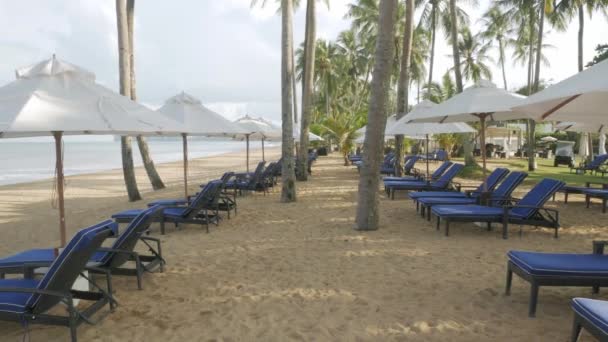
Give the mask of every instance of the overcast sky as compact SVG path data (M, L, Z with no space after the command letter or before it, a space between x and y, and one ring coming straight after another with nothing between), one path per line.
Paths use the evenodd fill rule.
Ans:
M183 90L197 97L212 108L231 119L247 114L278 120L280 115L280 18L272 1L267 9L250 9L250 0L137 0L136 5L136 22L135 37L137 82L139 101L157 108L168 98ZM54 53L61 58L81 66L95 73L99 82L113 89L118 89L118 68L116 35L115 0L21 0L0 2L0 83L4 84L14 80L14 69L49 57ZM563 33L549 32L547 42L556 47L546 52L551 61L551 67L541 69L541 77L554 83L577 72L577 22L573 22L568 32ZM351 25L344 17L349 0L331 0L331 10L319 5L318 33L320 37L334 39L338 33ZM597 43L608 43L608 20L598 13L585 25L585 62L591 60ZM437 49L436 79L440 78L451 65L450 50L441 34ZM523 85L526 77L525 68L509 63L507 72L510 89ZM304 25L304 8L296 13L294 30L296 45L303 41ZM481 0L479 8L469 11L474 23L490 2ZM493 67L494 83L502 85L499 68ZM479 30L476 24L473 31Z

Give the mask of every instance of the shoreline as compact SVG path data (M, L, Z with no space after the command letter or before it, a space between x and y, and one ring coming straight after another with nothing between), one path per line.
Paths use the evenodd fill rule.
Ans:
M160 198L180 198L184 196L183 181L183 160L156 164L157 169L166 187L160 190L153 191L143 166L134 167L139 190L143 199L135 202L128 201L123 178L122 169L114 169L97 172L66 176L65 199L67 232L69 238L76 231L89 225L110 217L117 209L111 209L119 203L123 210L144 207L148 201ZM58 212L52 205L54 190L54 178L0 186L0 229L4 237L0 241L0 255L7 255L24 249L59 245L58 220ZM246 168L246 150L223 153L207 157L189 159L189 193L193 194L197 191L199 184L209 180L219 178L223 172L230 171L243 172ZM261 148L250 149L250 171L261 158ZM277 160L280 153L280 147L272 147L265 150L266 161ZM49 227L42 229L23 229L24 226L39 227ZM90 218L80 216L91 210ZM23 242L17 245L14 241Z

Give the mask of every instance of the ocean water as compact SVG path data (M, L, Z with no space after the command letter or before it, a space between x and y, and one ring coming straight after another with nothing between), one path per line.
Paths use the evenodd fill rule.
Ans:
M33 138L29 139L0 139L0 185L13 184L51 178L54 176L55 160L54 141L49 138ZM117 169L122 167L120 148L120 141L115 141L110 137L66 137L64 144L64 171L66 175L90 173L106 170ZM197 158L237 151L245 149L245 143L241 141L212 139L208 140L197 140L191 139L188 143L189 159ZM182 139L172 139L170 140L148 140L151 155L155 163L162 163L182 160ZM134 161L136 166L142 165L140 153L136 142L133 138L133 149ZM252 148L258 147L254 142Z

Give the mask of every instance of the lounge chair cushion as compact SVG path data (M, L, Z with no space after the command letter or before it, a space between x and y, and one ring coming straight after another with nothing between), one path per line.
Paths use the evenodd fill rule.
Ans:
M409 193L409 197L412 199L417 199L426 197L445 198L465 198L468 196L464 193L455 191L439 191L435 192L429 191L423 191L421 192L415 192Z
M173 208L165 208L163 211L163 216L166 218L179 218L183 217L186 210L190 209L186 207L181 208L177 208L171 207Z
M448 205L459 205L476 204L478 200L474 198L458 197L423 197L418 199L419 202L424 205L439 205L443 204Z
M27 311L27 302L32 294L28 293L22 293L0 292L0 312L15 313L23 313ZM33 289L38 287L40 281L32 279L0 279L0 288L28 288Z
M433 207L432 212L436 215L442 217L452 217L456 218L461 217L473 217L483 219L494 219L498 220L502 218L504 212L502 208L496 207L489 207L478 205L440 205Z
M2 272L2 268L13 268L23 266L24 264L31 263L51 262L55 259L54 250L52 249L33 249L25 251L0 259L0 272Z
M148 203L148 207L151 207L156 205L167 206L185 205L189 203L184 199L166 199L164 200L159 200L152 202Z
M587 188L582 192L585 194L590 195L596 197L600 197L600 198L604 197L608 197L608 189L591 189Z
M509 251L507 255L511 261L529 274L541 276L577 276L604 277L608 276L608 255L594 254L563 254L517 251Z
M572 301L572 307L575 312L582 317L586 319L599 329L605 334L608 334L608 301L590 299L586 298L574 298Z
M113 215L112 216L113 219L132 219L134 218L141 213L144 209L134 209L130 210L127 210L117 213Z

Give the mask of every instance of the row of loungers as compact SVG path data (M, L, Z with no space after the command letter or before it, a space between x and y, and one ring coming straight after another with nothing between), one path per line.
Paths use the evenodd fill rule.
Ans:
M232 172L224 174L221 179L207 183L198 194L187 199L157 201L150 203L146 209L126 211L113 215L114 220L106 220L77 232L63 250L53 249L33 249L0 259L0 320L20 322L25 328L31 323L67 326L70 330L71 341L77 341L77 327L83 322L93 324L92 316L107 305L112 313L118 304L113 296L112 275L128 275L136 277L139 290L143 289L143 273L148 272L163 271L166 262L162 255L160 239L148 236L150 225L157 222L161 223L161 234L165 232L164 223L190 223L206 225L208 233L209 223L219 223L219 211L236 212L236 193L244 191L259 191L265 193L275 184L280 162L270 164L265 168L262 161L253 173L236 174ZM77 277L84 277L89 283L90 290L86 291L71 289ZM64 304L67 309L67 316L48 312L59 304ZM148 250L146 254L135 252L137 243L143 243ZM100 285L91 274L103 275L105 284ZM115 239L109 248L101 246L109 238ZM119 223L128 223L123 232L119 234ZM75 299L88 302L88 305L74 305ZM132 267L127 266L128 261L134 263ZM47 271L37 275L43 268Z
M441 221L445 222L445 233L448 237L451 222L485 222L490 230L492 223L503 223L503 238L508 238L508 224L530 225L553 228L557 238L559 225L559 211L543 207L547 200L553 196L555 192L564 186L563 182L551 179L544 179L540 182L527 194L519 200L511 196L513 192L523 181L528 175L523 172L510 172L503 168L497 168L488 176L484 183L473 189L462 192L464 187L452 179L464 168L461 164L451 164L445 161L430 177L435 180L385 178L384 185L390 197L394 199L394 191L399 190L409 191L409 196L416 204L416 209L430 221L432 215L437 216L437 230L439 230Z
M500 168L493 171L482 185L470 191L411 191L408 196L416 202L417 208L429 220L431 213L438 217L437 229L441 220L446 221L446 235L449 235L449 221L487 222L489 229L492 222L503 222L503 237L507 238L507 224L512 223L551 227L555 229L555 238L559 227L559 213L555 210L542 207L544 203L563 187L565 183L551 179L544 179L535 186L521 199L517 201L511 195L514 190L528 175L524 172L510 172ZM576 286L591 287L594 294L598 293L600 287L608 286L608 255L603 254L608 241L593 241L593 253L587 254L545 253L522 251L510 251L507 255L507 272L505 294L510 296L513 273L530 283L529 316L535 317L540 286ZM574 317L571 341L577 341L583 327L601 341L608 341L608 301L580 298L573 298L572 303ZM433 175L433 179L440 179L450 166L443 165ZM482 193L490 193L485 199L488 206L481 206ZM395 181L394 177L386 182Z

